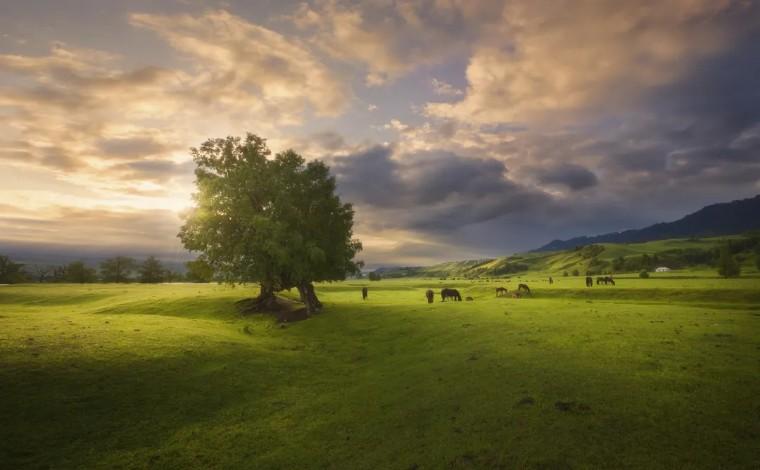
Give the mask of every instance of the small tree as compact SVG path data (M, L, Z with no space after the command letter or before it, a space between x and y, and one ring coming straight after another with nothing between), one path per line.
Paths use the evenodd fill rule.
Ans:
M326 165L318 160L308 162L291 150L278 154L272 160L264 139L249 133L245 139L234 137L209 140L191 152L196 165L196 208L190 212L178 236L189 250L201 253L200 258L227 282L259 282L260 293L254 304L255 309L269 309L276 306L275 292L296 287L309 315L322 308L313 288L313 282L341 280L358 271L360 264L352 259L361 248L361 242L352 239L353 210L351 205L342 203L337 195L335 181Z
M38 283L42 283L48 281L52 276L54 268L53 266L45 265L34 265L33 271L34 277Z
M24 279L23 264L12 262L9 257L0 255L0 283L5 284L9 284L22 282Z
M718 273L724 277L735 277L739 276L741 270L739 265L731 254L730 248L727 244L720 248L720 253L718 263Z
M639 273L639 278L646 279L648 279L650 276L648 271L644 270Z
M577 276L575 277L579 276L580 273L578 269L573 269L572 274L572 276Z
M81 261L70 262L66 267L66 281L73 283L91 283L97 281L96 269L87 266Z
M214 274L212 267L202 259L198 259L193 261L189 261L185 263L187 270L187 280L191 282L202 283L212 282Z
M149 256L139 267L140 282L145 283L159 283L164 281L165 269L160 261L153 256Z
M112 258L107 259L100 263L100 271L101 279L105 282L122 283L131 281L131 277L137 266L136 262L133 258L124 256L117 256Z

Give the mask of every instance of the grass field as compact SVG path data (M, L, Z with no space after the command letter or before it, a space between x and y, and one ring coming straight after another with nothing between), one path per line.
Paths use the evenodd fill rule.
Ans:
M553 286L531 276L505 281L384 280L376 283L349 282L318 286L326 311L310 320L281 327L265 316L239 317L232 303L256 290L215 285L0 285L0 468L397 468L760 468L760 278L729 280L673 274L646 279L617 277L618 286L583 288L583 278L559 278ZM439 288L445 283L476 299L471 302L426 304L425 288ZM495 298L493 288L527 281L536 292L532 299ZM369 299L362 303L359 286L369 285Z

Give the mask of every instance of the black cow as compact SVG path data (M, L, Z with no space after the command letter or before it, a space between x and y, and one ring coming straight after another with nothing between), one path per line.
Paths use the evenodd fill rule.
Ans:
M366 300L368 296L368 289L367 287L363 287L362 290L362 296L363 300Z
M451 299L455 301L462 301L462 298L458 290L454 289L445 288L441 290L441 294L442 302L446 302L446 299Z
M587 276L586 279L586 287L592 287L593 285L593 280L591 276Z
M430 289L428 289L425 294L427 299L428 303L433 303L434 301L434 291Z

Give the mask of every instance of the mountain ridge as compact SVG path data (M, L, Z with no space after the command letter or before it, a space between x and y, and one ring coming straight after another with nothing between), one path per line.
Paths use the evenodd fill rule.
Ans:
M751 198L736 200L730 202L711 204L672 222L661 222L639 229L634 229L591 236L582 236L564 240L555 240L531 251L534 252L559 251L600 243L637 243L678 238L697 237L709 237L736 234L752 230L760 230L760 194Z

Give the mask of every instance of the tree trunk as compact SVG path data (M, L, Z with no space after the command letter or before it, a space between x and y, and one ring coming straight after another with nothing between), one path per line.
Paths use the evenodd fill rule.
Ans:
M255 300L256 305L259 310L266 311L273 310L277 308L277 301L273 287L267 283L260 283L260 294Z
M298 284L298 289L301 301L304 303L307 314L310 316L320 311L322 307L322 305L315 293L313 285L308 282L303 282Z

